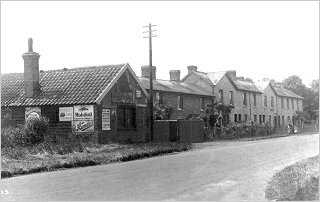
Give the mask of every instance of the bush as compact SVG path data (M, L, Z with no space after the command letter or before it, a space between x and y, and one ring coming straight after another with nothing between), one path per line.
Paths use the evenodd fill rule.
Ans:
M223 126L222 125L221 130L218 134L218 136L222 139L234 139L248 137L253 137L269 135L273 133L273 131L272 127L268 124L253 124L246 122L242 122L244 123L236 123L228 124L227 126Z
M35 118L27 120L25 124L25 130L27 138L27 143L31 145L36 144L37 144L44 141L44 137L47 132L48 132L49 126L49 121L47 118L43 117L38 117L40 118Z
M24 126L22 125L17 126L19 127L12 127L2 128L1 133L1 147L4 148L20 146L22 146L26 145L27 141L27 139Z

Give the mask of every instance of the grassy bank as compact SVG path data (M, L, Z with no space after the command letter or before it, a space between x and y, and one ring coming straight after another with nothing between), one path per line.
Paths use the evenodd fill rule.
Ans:
M310 200L319 200L319 155L298 162L292 165L286 167L282 170L275 174L272 178L268 183L265 193L266 199L271 200L284 200L288 201L295 200L293 201Z
M159 144L155 143L135 144L123 144L113 143L104 145L94 144L82 144L72 147L64 145L50 145L50 146L42 144L32 147L27 147L3 148L2 153L1 164L2 168L1 177L4 178L20 175L41 172L51 171L70 168L107 164L117 162L121 162L150 157L169 153L185 151L191 149L191 144L173 143L165 143Z

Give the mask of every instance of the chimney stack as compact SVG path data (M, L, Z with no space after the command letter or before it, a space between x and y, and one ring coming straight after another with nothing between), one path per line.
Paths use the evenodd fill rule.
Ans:
M197 71L197 66L195 66L192 65L187 67L188 69L188 74L189 74L194 71Z
M170 77L170 81L173 81L180 82L180 70L171 70L169 71Z
M227 74L230 76L232 80L236 80L236 71L234 70L230 70L226 72L228 73Z
M149 65L147 66L141 66L141 76L145 78L150 78L150 69ZM154 66L152 66L152 76L153 80L156 80L156 67Z
M26 98L32 98L38 96L40 92L39 79L39 60L40 56L37 52L33 52L33 42L32 38L29 38L28 41L28 52L27 52L22 55L24 62L24 76L25 94Z

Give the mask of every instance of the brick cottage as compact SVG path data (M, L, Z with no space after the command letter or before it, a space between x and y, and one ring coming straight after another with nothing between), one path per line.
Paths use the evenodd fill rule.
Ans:
M49 118L50 130L61 134L65 134L73 132L87 138L92 141L103 143L111 140L120 141L147 142L150 139L148 131L148 116L147 103L148 95L129 64L84 67L80 68L66 68L58 70L39 71L39 62L40 54L33 52L32 41L30 37L29 42L29 51L23 54L24 66L24 73L10 73L1 75L1 118L10 116L18 124L23 124L25 120L32 116L43 116Z

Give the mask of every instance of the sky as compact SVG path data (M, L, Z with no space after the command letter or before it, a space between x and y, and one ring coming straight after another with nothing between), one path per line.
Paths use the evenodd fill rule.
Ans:
M33 51L41 55L39 62L41 70L47 70L77 67L129 63L135 72L137 76L141 76L141 66L149 65L149 40L145 38L147 29L142 27L150 23L157 26L153 27L157 36L152 39L153 54L152 63L156 68L158 79L169 79L169 70L180 70L182 79L187 73L187 66L192 65L197 66L199 71L210 72L229 70L236 70L238 76L248 77L256 80L264 78L272 78L279 82L292 75L299 75L305 85L311 84L312 80L319 78L319 1L200 1L127 1L81 1L77 2L73 1L66 2L62 1L35 2L17 1L1 1L1 73L23 72L23 60L21 56L28 50L28 38L33 37Z

